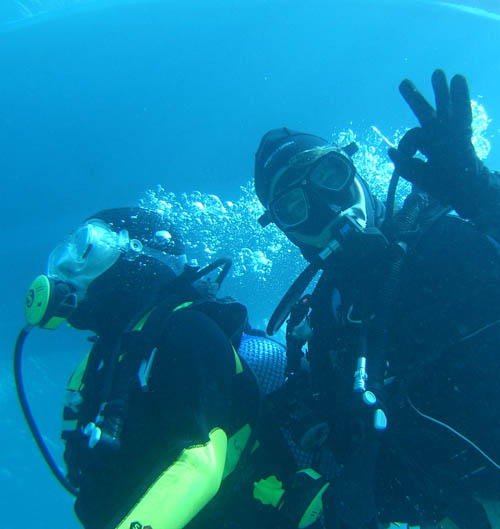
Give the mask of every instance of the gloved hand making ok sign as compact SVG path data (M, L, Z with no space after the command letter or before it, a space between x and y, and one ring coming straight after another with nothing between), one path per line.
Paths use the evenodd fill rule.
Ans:
M498 176L490 172L479 159L472 144L472 112L468 85L466 79L461 75L455 75L449 85L445 73L441 70L436 70L432 76L432 84L435 96L435 110L409 80L404 80L398 88L421 125L408 131L401 140L397 149L391 148L388 153L400 175L437 199L445 205L450 205L463 217L475 220L484 220L484 215L489 216L500 207L500 186ZM427 161L414 157L417 152L424 154Z

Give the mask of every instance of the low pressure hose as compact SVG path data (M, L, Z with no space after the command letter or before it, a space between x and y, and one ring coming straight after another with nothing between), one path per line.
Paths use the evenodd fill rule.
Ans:
M28 325L21 330L16 341L14 352L14 371L16 388L18 399L24 415L33 437L44 459L54 475L63 487L73 496L77 496L78 490L71 485L57 465L49 451L43 439L33 418L26 396L23 383L21 366L22 360L22 352L25 340L32 327Z
M395 235L389 249L390 253L387 276L380 290L375 325L376 347L369 359L371 384L375 386L376 391L383 391L384 377L386 366L386 355L388 326L395 303L406 253L406 245L399 240L401 234L415 229L421 210L426 206L426 197L420 193L412 193L406 199L403 207L394 220Z

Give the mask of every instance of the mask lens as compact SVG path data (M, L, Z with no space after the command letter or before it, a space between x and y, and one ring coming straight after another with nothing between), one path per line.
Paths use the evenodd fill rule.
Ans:
M89 224L83 226L76 231L72 237L74 247L75 259L81 262L87 257L90 252L92 248L93 242L93 231L91 225L87 225Z
M309 181L319 187L331 191L337 192L341 191L351 184L355 174L355 170L352 164L342 155L336 152L332 152L319 159L317 163L312 168L309 173Z
M70 281L80 288L86 288L90 282L97 278L117 261L122 251L118 234L114 232L103 222L95 220L90 221L79 228L64 242L57 246L49 256L48 271L49 277Z
M284 227L293 227L306 221L308 217L308 202L302 188L298 187L287 191L273 202L272 207L273 212L279 224Z

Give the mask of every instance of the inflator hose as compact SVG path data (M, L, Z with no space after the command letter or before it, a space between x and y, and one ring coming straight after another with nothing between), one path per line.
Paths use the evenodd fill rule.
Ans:
M20 332L16 341L14 352L14 370L16 389L19 401L25 418L35 441L43 457L54 475L65 489L74 496L77 496L78 490L72 486L60 470L49 451L35 423L28 404L23 384L21 364L22 353L24 342L30 330L24 327Z
M386 200L386 213L385 217L387 222L392 220L394 213L395 200L397 188L400 176L396 169L395 169L391 178L389 185L388 192Z
M299 300L302 295L314 278L320 269L320 264L316 262L310 264L306 267L292 284L274 311L268 323L266 330L267 334L270 336L274 335L279 329L289 315L293 307Z
M375 335L377 347L369 353L371 383L379 392L383 392L386 363L387 336L389 325L396 300L401 277L402 270L406 255L405 247L398 242L400 235L416 229L419 216L426 205L426 198L422 193L412 192L406 199L404 205L394 220L394 229L393 243L389 248L389 264L386 278L379 291L378 308L375 318Z

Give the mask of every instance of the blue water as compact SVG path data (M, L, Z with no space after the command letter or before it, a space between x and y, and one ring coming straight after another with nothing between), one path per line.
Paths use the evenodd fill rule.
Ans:
M399 82L408 76L430 97L430 74L435 67L468 75L472 95L491 121L482 138L492 145L486 164L500 169L499 120L500 114L498 49L500 44L498 11L491 2L462 2L468 10L458 9L455 2L349 0L345 5L336 0L251 0L110 2L58 0L3 0L0 10L0 171L2 186L0 217L4 243L0 246L3 283L1 331L0 423L3 431L0 442L0 501L3 529L79 527L72 514L72 501L53 479L38 454L22 420L14 394L11 373L11 350L17 332L24 323L22 310L25 290L34 276L44 272L47 253L74 225L101 208L138 203L153 188L156 196L173 191L178 204L192 204L197 200L181 197L199 190L202 206L207 194L216 194L227 211L227 202L239 203L245 214L232 217L231 233L242 232L234 222L248 221L250 198L239 189L251 180L254 154L261 135L268 129L284 125L332 138L346 131L357 136L366 152L383 156L383 141L370 128L374 126L390 139L416 122L396 90ZM64 329L53 333L37 331L28 339L25 356L25 379L33 410L51 448L60 457L59 427L64 383L86 348L85 335ZM251 252L262 251L274 268L259 267L264 261L253 253L254 269L245 260L230 284L251 307L253 319L262 322L300 265L287 259L288 247L269 246L282 243L272 234L252 242ZM209 251L224 235L214 232L198 234ZM279 275L281 283L275 288L266 287L265 276ZM230 252L243 242L235 235ZM192 240L193 247L200 248L200 241ZM378 158L372 164L387 163Z

